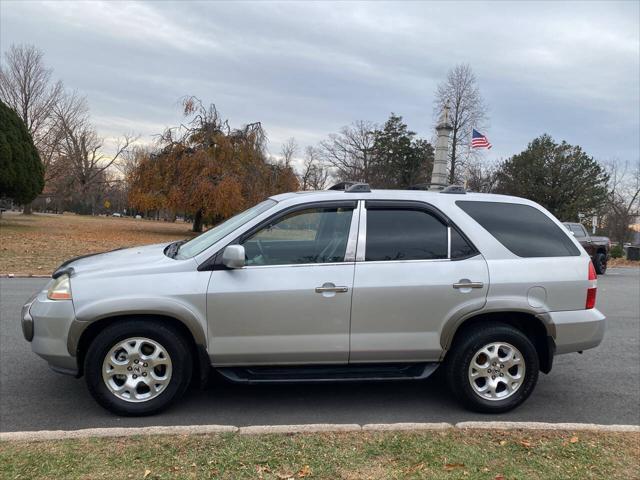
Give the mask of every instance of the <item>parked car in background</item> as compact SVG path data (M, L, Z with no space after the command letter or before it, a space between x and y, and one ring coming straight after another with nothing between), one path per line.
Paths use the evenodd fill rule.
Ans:
M149 415L167 407L184 393L192 378L205 379L211 366L230 381L238 383L421 380L441 368L454 396L470 409L490 413L505 412L521 404L533 392L540 371L549 373L555 355L595 348L604 336L605 316L595 308L597 279L588 254L554 216L534 202L516 197L466 192L458 187L435 191L370 190L367 184L356 184L340 190L290 193L273 196L191 240L119 250L72 259L59 266L48 285L32 297L22 309L22 332L33 348L56 371L86 378L88 388L99 404L120 415Z
M594 265L597 274L604 274L607 268L607 264L610 254L611 243L609 237L599 236L591 236L583 225L578 223L563 222L564 226L569 230L580 243L590 256Z

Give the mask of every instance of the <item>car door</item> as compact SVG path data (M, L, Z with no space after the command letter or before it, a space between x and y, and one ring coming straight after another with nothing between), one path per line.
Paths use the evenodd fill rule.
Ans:
M579 224L571 224L570 228L574 235L574 236L580 243L590 256L594 257L595 250L594 246L583 225Z
M488 269L484 259L454 225L435 210L420 202L367 201L360 214L360 233L357 249L352 306L350 362L425 361L438 361L441 355L440 335L445 321L455 312L470 312L481 308L485 303L489 282Z
M288 209L236 240L245 247L246 265L239 269L217 269L212 272L207 295L207 310L212 362L217 365L255 365L329 363L348 363L349 327L357 229L356 201L314 204Z

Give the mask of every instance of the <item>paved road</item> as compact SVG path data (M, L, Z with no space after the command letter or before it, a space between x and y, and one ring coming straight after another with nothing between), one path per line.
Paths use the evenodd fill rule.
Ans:
M181 403L162 415L145 418L121 418L108 413L95 404L85 388L84 381L57 374L49 370L44 361L31 352L29 344L23 340L19 324L19 308L32 292L44 284L43 279L0 279L0 430L7 431L125 426L210 424L232 425L330 423L451 422L489 419L511 421L587 422L607 424L640 424L640 269L611 269L609 273L599 279L598 306L609 318L607 335L602 345L581 355L571 354L557 357L552 374L541 375L536 390L524 405L506 415L490 416L470 413L458 406L435 377L421 383L403 383L275 386L239 386L217 380L204 391L195 388L187 394Z

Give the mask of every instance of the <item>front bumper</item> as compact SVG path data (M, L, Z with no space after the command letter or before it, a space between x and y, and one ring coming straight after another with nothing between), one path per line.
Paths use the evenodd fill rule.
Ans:
M596 347L600 344L604 337L606 321L606 317L597 309L591 309L587 310L550 312L548 315L551 322L555 328L555 335L554 339L556 348L556 354L560 354L581 351Z
M77 375L78 371L77 359L68 352L67 341L69 330L75 319L75 314L72 300L49 300L46 295L46 290L43 290L27 302L23 307L21 321L23 333L26 340L32 342L32 350L47 361L52 369L59 372L73 375Z

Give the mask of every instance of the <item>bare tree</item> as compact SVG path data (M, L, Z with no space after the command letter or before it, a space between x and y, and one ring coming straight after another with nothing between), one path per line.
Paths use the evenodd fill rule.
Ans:
M30 45L12 45L5 54L4 61L0 66L0 99L17 113L26 126L45 165L45 182L50 175L46 169L53 156L56 143L59 139L58 133L51 131L51 122L53 112L63 95L63 86L60 81L54 82L52 78L52 70L45 67L43 60L43 53L35 47ZM31 205L25 205L24 213L31 214Z
M114 154L108 154L104 153L104 139L98 136L88 118L88 112L85 100L74 97L63 104L57 111L56 124L63 134L58 149L59 159L64 165L67 170L67 174L79 190L79 195L88 196L97 184L106 182L108 168L119 162L136 138L126 134L122 139L118 139Z
M434 105L434 118L438 119L445 105L449 104L450 114L450 122L453 128L451 140L450 155L449 183L454 185L459 179L464 156L469 156L470 152L471 131L474 127L483 128L483 124L487 119L487 109L479 89L476 78L470 66L465 64L459 64L449 71L446 80L438 85Z
M640 214L640 161L634 166L630 166L628 162L622 163L616 161L612 161L606 166L609 174L609 191L606 208L605 217L610 236L621 246L627 241L631 233L630 226L634 218Z
M298 146L295 140L295 138L291 137L282 145L281 150L281 160L285 167L290 167L292 161L294 157L298 150Z
M465 170L465 188L470 191L484 193L493 193L498 185L498 168L494 165L486 165L479 161L472 161L467 164Z
M347 180L363 182L369 182L372 173L371 168L374 157L374 150L376 125L367 121L356 121L352 125L343 127L339 134L331 134L328 139L320 143L323 160L333 168L338 179L345 181Z
M300 185L302 190L322 190L326 187L329 176L329 171L322 163L320 159L320 153L314 146L308 146L305 151L305 157L301 174L299 176Z

